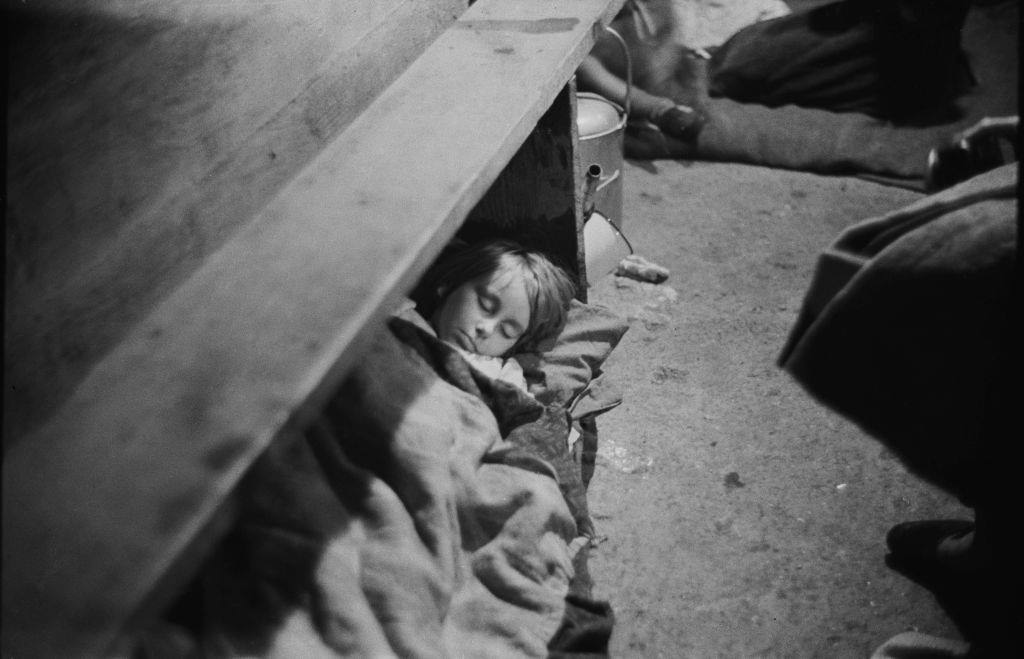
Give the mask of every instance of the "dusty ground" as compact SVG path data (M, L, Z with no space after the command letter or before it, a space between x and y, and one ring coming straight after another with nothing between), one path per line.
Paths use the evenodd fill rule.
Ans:
M626 164L625 229L638 253L671 269L671 279L658 286L607 276L592 288L589 300L609 306L632 318L632 326L604 369L625 389L625 404L601 418L599 463L590 491L591 509L603 540L590 555L597 596L610 600L617 615L612 654L621 657L865 657L887 637L909 628L958 638L956 630L927 591L884 566L884 532L903 520L968 514L957 502L913 477L879 444L850 423L816 404L775 364L810 279L817 253L845 226L916 200L917 193L849 178L833 178L738 165L663 161Z

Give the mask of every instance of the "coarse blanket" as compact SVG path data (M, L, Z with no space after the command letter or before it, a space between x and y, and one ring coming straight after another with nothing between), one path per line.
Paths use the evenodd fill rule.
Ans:
M923 191L929 150L986 116L1005 116L1018 114L1018 4L1013 1L970 5L962 30L956 32L965 55L961 63L950 56L957 53L956 44L922 37L896 37L895 42L908 44L907 53L887 58L873 51L865 23L850 18L850 25L835 27L836 35L809 23L806 10L746 27L713 53L711 61L703 61L665 47L653 47L631 38L631 22L617 21L632 47L636 84L647 92L704 108L708 120L694 143L674 139L646 123L630 124L625 143L627 157L643 159L676 158L737 162L834 175L854 175ZM892 76L899 81L884 96L923 103L922 115L900 120L861 109L856 103L876 97L860 94L898 65ZM965 88L943 110L923 96L929 78L951 69ZM831 4L857 6L851 2Z
M568 608L610 619L606 605L569 596L575 555L585 543L589 519L579 467L566 445L571 418L565 405L544 405L522 390L478 373L450 346L439 341L414 314L393 318L318 418L302 433L276 444L245 479L239 520L204 571L204 650L213 656L504 657L548 657L553 638L572 636L566 629ZM611 626L603 625L603 648ZM602 640L590 647L600 653Z
M1016 269L1018 239L1017 164L1000 167L887 214L849 227L821 256L799 317L779 361L813 397L852 420L892 449L913 471L968 501L976 501L991 485L1015 481L1019 462L1006 458L1018 443L1021 381L1012 358L1021 351L1019 273Z

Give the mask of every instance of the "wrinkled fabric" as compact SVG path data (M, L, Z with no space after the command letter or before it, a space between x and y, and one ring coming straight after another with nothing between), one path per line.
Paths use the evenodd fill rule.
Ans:
M1019 308L1021 292L1016 284L1017 234L1017 164L997 169L881 217L862 222L844 231L821 256L797 322L778 361L808 392L889 446L916 473L969 502L1005 498L1011 453L1019 430L1019 419L1010 423L1022 399L1020 378L1011 365L1020 348Z
M710 94L738 101L776 107L789 104L841 112L857 112L897 121L914 117L948 103L970 86L960 45L960 33L969 3L965 0L946 0L927 4L910 1L841 0L744 28L713 53L711 64Z
M566 613L566 598L574 572L572 544L586 510L572 509L560 488L573 472L552 447L564 445L568 422L512 386L484 378L452 349L413 324L394 319L315 421L304 432L275 443L243 483L239 521L206 570L206 650L218 656L544 657Z
M790 14L790 9L786 3L781 0L733 0L729 2L718 0L671 0L672 10L678 26L676 38L678 44L692 48L712 48L720 45L737 31L752 24Z
M715 53L712 63L687 56L682 50L631 42L637 88L702 109L707 120L695 142L683 141L642 126L631 126L625 136L626 157L643 159L680 158L746 163L833 175L854 175L923 191L928 150L986 116L1017 115L1017 47L1018 5L1011 2L992 7L971 6L961 32L950 29L946 22L956 23L956 15L933 31L928 20L909 30L923 35L905 39L896 31L882 41L909 49L906 57L875 50L877 21L861 21L855 16L826 17L843 29L832 35L798 29L813 16L806 11L747 27ZM831 3L820 12L849 6L871 16L873 2ZM927 3L917 3L921 19L933 18ZM970 66L966 68L954 41L959 39ZM599 52L603 62L616 56L613 49ZM978 84L964 93L971 72ZM897 110L883 106L895 99ZM808 36L807 49L798 43Z
M906 631L898 634L887 640L872 653L870 659L966 659L971 656L970 647L966 642L934 636L914 631Z
M514 355L523 368L529 391L543 404L568 406L602 374L602 365L617 345L629 327L629 322L610 309L594 304L586 304L573 300L570 306L567 321L558 336L543 342L536 352Z

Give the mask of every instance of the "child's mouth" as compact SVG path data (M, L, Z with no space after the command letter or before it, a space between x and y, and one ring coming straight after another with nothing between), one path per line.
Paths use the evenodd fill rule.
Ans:
M466 332L459 330L456 336L458 342L463 349L473 352L477 352L475 343Z

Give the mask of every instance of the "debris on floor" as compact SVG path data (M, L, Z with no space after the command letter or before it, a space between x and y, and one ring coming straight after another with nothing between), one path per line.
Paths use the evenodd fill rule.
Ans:
M737 488L744 487L745 483L741 481L739 474L734 471L726 474L724 478L724 485L729 490Z
M669 275L669 270L663 266L652 262L639 255L631 254L620 261L616 269L615 275L657 284L666 281Z

